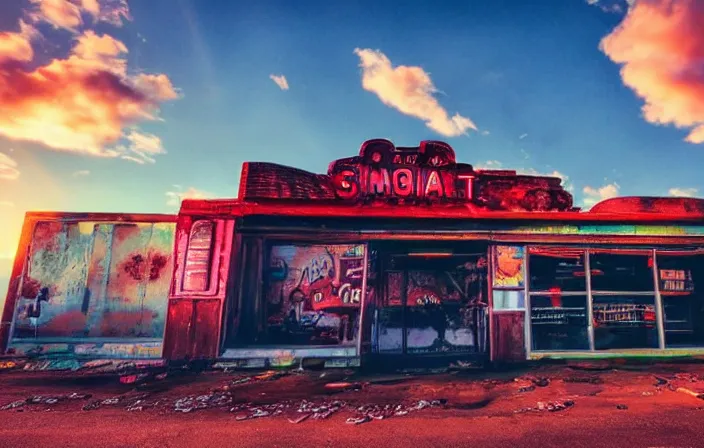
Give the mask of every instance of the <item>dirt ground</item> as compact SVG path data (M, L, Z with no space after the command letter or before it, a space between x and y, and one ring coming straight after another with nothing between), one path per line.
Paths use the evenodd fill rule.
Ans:
M550 366L524 371L502 372L459 372L454 374L365 376L347 371L311 371L282 374L242 372L169 372L167 376L124 385L115 375L8 371L0 373L0 435L0 447L374 447L588 447L703 447L704 399L695 396L704 392L704 364L660 364L648 366Z

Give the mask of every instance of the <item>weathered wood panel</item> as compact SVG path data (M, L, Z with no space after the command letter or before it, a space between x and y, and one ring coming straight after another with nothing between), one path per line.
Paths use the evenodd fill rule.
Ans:
M173 299L169 300L166 332L164 338L164 343L163 354L164 358L171 360L183 360L190 357L191 349L191 344L192 326L194 311L194 301L187 299Z
M221 305L222 301L219 299L200 299L194 301L194 314L191 356L191 359L211 359L218 356L219 348L219 329L221 317Z
M500 363L507 362L520 362L526 360L526 356L524 340L524 312L519 311L517 312L497 312L493 313L493 331L492 344L493 360Z

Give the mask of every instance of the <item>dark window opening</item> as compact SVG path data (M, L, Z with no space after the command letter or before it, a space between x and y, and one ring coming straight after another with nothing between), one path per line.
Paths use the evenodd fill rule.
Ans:
M659 286L664 312L663 316L664 320L665 340L666 346L670 348L683 347L704 346L704 255L680 256L657 254L657 261Z
M533 292L559 291L564 292L586 292L585 256L583 250L564 248L531 248L529 254L529 272L530 278L529 289Z

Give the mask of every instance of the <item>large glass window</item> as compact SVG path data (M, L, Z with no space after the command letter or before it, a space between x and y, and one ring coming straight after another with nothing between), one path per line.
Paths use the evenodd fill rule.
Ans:
M651 251L635 252L604 250L590 250L590 264L594 335L594 346L596 350L607 349L658 348L658 337L656 320L653 266L653 260Z
M704 282L704 254L695 254L691 255L660 252L657 256L657 260L659 287L663 308L665 339L666 346L671 348L678 347L704 346Z
M270 248L268 260L264 274L265 284L264 295L266 310L265 334L258 339L264 344L291 345L354 345L357 339L362 293L364 270L364 245L275 245Z
M529 263L530 313L532 350L546 351L589 350L588 325L588 299L585 266L586 250L580 249L540 247L529 250Z

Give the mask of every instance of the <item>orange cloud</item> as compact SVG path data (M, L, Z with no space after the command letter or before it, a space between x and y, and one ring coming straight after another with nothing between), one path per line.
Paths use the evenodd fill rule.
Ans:
M378 50L356 48L353 52L360 58L362 71L362 85L365 90L376 94L385 105L392 107L404 114L423 120L429 128L444 136L451 137L466 134L469 129L478 130L473 121L458 114L452 116L442 107L434 96L437 91L429 75L421 67L413 66L398 66L394 67L388 57Z
M6 32L0 32L0 65L8 61L29 62L34 58L34 52L30 41L35 38L38 33L32 26L20 20L20 32L16 33Z
M18 165L17 162L4 153L0 153L0 180L15 180L19 178L20 174L19 170L17 169Z
M121 157L128 159L152 160L151 155L164 153L160 140L153 135L122 131L141 121L157 119L158 106L165 101L176 99L178 95L169 78L163 74L128 74L126 56L128 49L122 42L108 35L99 35L89 30L77 36L70 54L64 59L55 59L32 70L25 69L21 62L32 60L31 45L27 47L33 36L31 27L23 26L19 33L5 33L0 36L0 134L11 139L37 142L54 149L98 156ZM139 136L149 135L149 142Z
M57 28L65 29L75 33L84 23L84 16L88 16L94 21L103 21L119 27L122 23L122 18L130 19L127 0L29 0L33 7L28 15L33 22L46 22Z
M645 101L642 111L645 119L653 124L670 124L680 128L687 128L691 131L685 140L691 143L704 143L704 70L702 64L704 56L704 34L701 30L704 22L704 2L700 0L639 0L632 4L622 23L601 41L600 48L612 61L622 66L621 75L623 82Z

